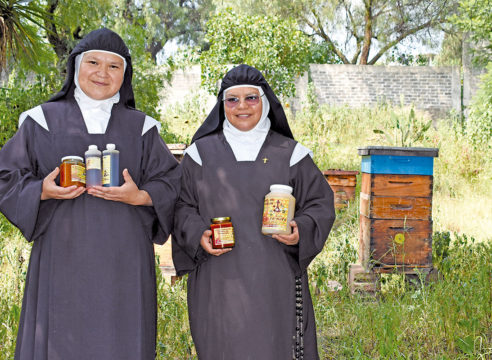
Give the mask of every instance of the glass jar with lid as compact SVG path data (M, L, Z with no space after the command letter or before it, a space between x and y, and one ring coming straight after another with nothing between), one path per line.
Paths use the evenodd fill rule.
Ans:
M71 155L70 156L66 156L61 159L62 162L60 166L60 186L64 187L68 187L74 185L81 187L85 187L85 165L82 157Z
M212 233L212 248L215 249L231 248L235 246L234 230L232 224L230 217L218 217L210 219L212 223L210 227Z

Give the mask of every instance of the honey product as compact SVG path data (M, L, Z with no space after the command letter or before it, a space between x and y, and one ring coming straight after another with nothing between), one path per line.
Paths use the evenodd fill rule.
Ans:
M265 196L262 229L262 233L266 235L281 234L290 234L292 230L290 223L294 216L295 208L295 199L292 194L292 187L286 185L276 184L270 185L270 192Z
M101 151L98 150L97 145L89 145L89 149L85 152L86 166L86 187L89 188L95 186L102 186L101 159Z
M232 224L230 217L217 217L211 219L212 223L210 227L212 232L212 248L216 249L231 248L235 246L234 232Z
M60 166L60 187L68 187L74 185L81 187L85 187L85 166L82 158L78 156L66 156L61 159L62 162Z
M104 187L108 187L119 186L119 152L120 151L116 150L115 144L106 144L106 150L103 151L103 159L102 184Z

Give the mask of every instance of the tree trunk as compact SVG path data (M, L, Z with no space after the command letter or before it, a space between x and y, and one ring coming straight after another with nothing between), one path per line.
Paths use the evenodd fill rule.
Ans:
M363 45L359 64L363 65L367 65L368 58L371 45L372 35L372 0L365 0L365 25Z
M68 44L67 40L59 36L56 26L54 22L54 13L59 4L58 0L48 0L47 7L47 11L50 15L49 17L51 21L45 21L45 26L47 30L47 38L49 42L52 46L59 60L63 60L68 54Z

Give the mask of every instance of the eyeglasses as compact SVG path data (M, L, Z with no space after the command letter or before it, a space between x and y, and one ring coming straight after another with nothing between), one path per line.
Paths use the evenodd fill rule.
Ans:
M248 106L252 106L257 105L260 101L260 97L264 95L264 94L260 96L261 95L250 95L246 96L243 100L245 101ZM241 99L237 97L229 97L223 100L223 101L225 105L229 108L233 108L237 106L240 102Z

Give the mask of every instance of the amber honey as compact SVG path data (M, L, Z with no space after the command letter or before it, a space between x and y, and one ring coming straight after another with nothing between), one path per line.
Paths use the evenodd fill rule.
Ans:
M230 217L218 217L211 219L212 223L210 227L212 234L212 248L216 249L231 248L235 246L234 230L232 224Z
M77 156L67 156L62 158L62 162L60 166L60 187L68 187L74 185L81 187L85 187L85 166L82 158Z

